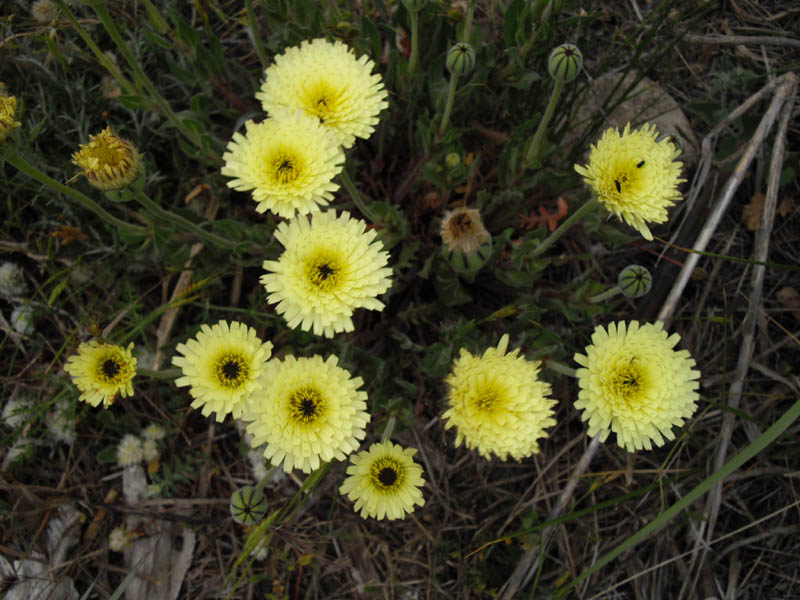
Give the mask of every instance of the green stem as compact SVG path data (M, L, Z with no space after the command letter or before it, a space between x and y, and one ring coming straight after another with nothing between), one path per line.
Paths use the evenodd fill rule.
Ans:
M181 375L182 371L177 368L171 369L155 370L138 367L136 374L145 377L164 380L171 379L175 379Z
M411 27L411 46L408 67L408 77L411 78L416 68L418 62L419 30L419 11L413 10L409 10L409 14Z
M549 102L527 151L524 163L526 167L532 165L537 161L541 154L541 148L544 138L545 132L553 116L555 108L565 84L563 81L555 81Z
M130 50L111 17L105 2L92 2L92 7L101 22L132 70L135 81L148 92L150 98L159 108L163 114L172 124L182 134L199 149L204 151L209 159L218 165L222 164L221 156L211 148L205 147L198 133L186 127L141 68L136 58Z
M565 364L555 360L549 358L543 361L543 367L564 375L575 378L576 376L576 370L570 367Z
M471 31L476 3L477 1L473 0L469 3L467 15L465 21L464 28L462 34L462 41L469 44L469 39Z
M594 304L599 303L614 297L623 292L619 286L614 286L606 291L591 297L587 299L587 302Z
M265 475L258 483L255 488L256 492L262 492L264 488L267 484L273 477L280 467L274 466L270 466Z
M395 416L390 416L385 427L381 438L381 442L385 442L388 441L392 434L396 421Z
M439 130L439 137L443 136L448 124L454 101L455 93L457 85L458 75L451 75L448 91L448 95L445 110Z
M253 38L257 55L262 66L262 70L267 68L269 61L261 37L256 18L252 0L245 0L247 17Z
M340 174L341 181L348 192L353 202L360 212L373 223L379 222L380 220L375 213L368 208L361 198L354 184L350 178L346 170L344 167Z
M531 255L532 258L539 256L549 249L557 240L573 226L575 222L593 210L599 203L596 198L592 197L570 216L562 222L562 224L547 238L537 247L533 251Z
M46 186L68 197L84 208L92 212L102 220L117 229L135 235L148 237L149 233L146 228L126 222L112 215L93 200L84 194L53 179L29 163L23 158L10 146L4 146L3 151L3 157L17 169Z
M145 208L159 218L172 224L184 230L209 243L214 244L223 248L233 248L237 246L237 242L218 236L203 229L194 223L176 214L161 207L141 191L136 190L133 195L136 200Z
M139 91L134 84L125 77L115 63L103 52L69 9L64 0L54 0L55 4L66 17L83 40L92 52L98 61L111 75L115 79L126 94L138 95Z

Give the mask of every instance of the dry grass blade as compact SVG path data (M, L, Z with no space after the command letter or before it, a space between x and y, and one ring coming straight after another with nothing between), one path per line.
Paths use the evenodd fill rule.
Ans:
M735 192L741 183L757 151L768 134L786 100L790 95L789 90L794 89L796 82L796 76L789 72L769 83L743 103L716 127L702 141L702 156L700 165L689 195L689 204L693 203L700 191L708 174L713 157L712 145L723 129L744 113L769 91L775 89L772 101L738 163L733 173L726 183L722 193L693 246L693 250L703 252L707 246L729 206ZM700 258L700 254L692 253L687 258L657 318L668 328L678 302Z
M770 166L766 198L761 227L756 236L756 245L753 260L763 263L767 260L770 237L773 226L778 196L780 173L784 158L786 138L790 116L794 107L793 97L797 88L797 78L791 72L786 75L786 83L777 88L773 105L778 101L782 102L778 132L774 146ZM757 315L762 308L762 292L765 269L764 264L757 264L753 269L751 281L751 294L747 313L743 325L743 338L738 359L735 377L730 388L727 405L731 408L738 411L744 386L744 381L748 371L753 352ZM727 411L724 417L720 437L714 458L713 471L719 470L724 463L734 426L735 412ZM719 513L722 496L722 481L712 488L709 494L707 505L708 518L706 522L705 540L710 543ZM696 544L696 549L709 547L702 540L702 525ZM698 561L698 571L705 558L705 550Z

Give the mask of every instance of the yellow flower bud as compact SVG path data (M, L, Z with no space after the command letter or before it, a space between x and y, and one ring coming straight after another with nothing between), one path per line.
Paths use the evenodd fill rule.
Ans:
M89 181L94 187L104 191L118 190L127 186L137 178L141 170L141 158L135 146L129 141L121 138L112 132L112 128L108 127L99 134L90 137L89 143L80 145L79 150L73 154L73 163L80 166Z
M3 142L14 128L20 126L20 123L15 120L16 104L16 97L12 96L5 96L0 93L0 142Z

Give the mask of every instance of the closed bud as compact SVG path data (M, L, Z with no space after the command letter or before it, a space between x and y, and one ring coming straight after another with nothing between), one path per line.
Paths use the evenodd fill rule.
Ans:
M570 82L576 78L579 73L582 66L582 55L579 49L575 46L571 44L563 44L552 50L548 62L548 71L551 77L556 81L565 83Z
M476 60L475 52L470 44L459 42L450 48L447 54L446 61L446 66L452 75L457 76L461 76L469 74L475 66Z
M119 190L129 185L139 176L141 169L141 158L136 148L130 141L120 138L108 127L100 133L90 137L89 143L80 145L79 150L73 154L73 163L79 166L91 184L98 189L105 191Z
M251 525L261 521L266 516L267 508L267 501L262 491L250 486L246 486L239 489L233 493L230 499L230 511L233 518L236 522L245 525Z
M640 265L629 265L622 270L618 277L618 286L626 297L631 298L637 298L646 295L650 290L652 286L652 277L648 269Z

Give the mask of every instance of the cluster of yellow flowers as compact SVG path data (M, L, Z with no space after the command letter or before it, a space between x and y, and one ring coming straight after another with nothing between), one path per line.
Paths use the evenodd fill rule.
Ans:
M387 253L373 231L346 212L323 211L339 186L332 180L343 170L344 150L372 133L388 97L379 75L372 74L373 62L364 56L357 58L343 43L317 39L286 50L269 69L257 97L270 115L261 122L247 121L244 134L235 132L224 156L223 174L231 177L230 188L252 192L259 213L269 210L284 218L274 233L285 249L277 261L264 261L262 281L270 301L291 326L328 337L355 329L351 316L356 308L383 310L379 297L392 285ZM203 324L195 338L178 344L172 362L182 373L175 385L189 387L193 407L221 421L228 415L245 422L255 445L266 444L265 456L274 466L311 472L326 461L352 459L340 491L349 497L364 517L398 519L424 504L422 469L412 458L416 451L383 441L357 454L370 418L363 380L339 366L337 356L271 358L272 346L247 325L223 320L212 326ZM687 350L675 351L679 335L668 336L660 323L642 325L634 321L597 326L585 354L575 354L580 393L575 405L589 424L589 436L616 434L617 445L631 451L662 445L695 412L699 374ZM456 427L456 443L478 451L484 458L521 459L540 452L539 442L556 423L550 384L539 379L541 363L521 357L519 348L510 351L508 334L478 357L462 348L446 381L448 406L443 415L446 428ZM622 134L610 129L592 150L588 167L576 166L601 202L651 240L647 221L664 222L667 208L679 197L680 164L674 161L678 152L668 140L659 142L650 126L631 133L628 125ZM117 394L130 395L137 364L129 348L96 341L82 344L66 365L85 402L110 406ZM110 189L138 169L139 157L132 145L111 136L110 130L95 137L74 156L99 188ZM476 229L484 242L487 235L476 212L450 231L451 238Z

